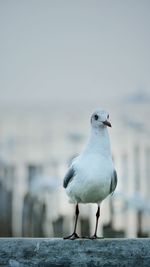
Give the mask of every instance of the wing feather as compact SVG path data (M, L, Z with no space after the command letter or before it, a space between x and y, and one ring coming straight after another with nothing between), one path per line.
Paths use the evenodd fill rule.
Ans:
M114 192L116 188L117 184L117 173L115 169L114 171L111 178L110 190L110 194Z
M67 188L67 187L69 183L70 181L71 183L71 181L75 175L75 171L72 166L71 169L70 167L64 178L63 183L63 187L66 188Z

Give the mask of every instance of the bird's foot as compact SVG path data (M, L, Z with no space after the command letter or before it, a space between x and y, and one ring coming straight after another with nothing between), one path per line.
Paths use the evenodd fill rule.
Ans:
M104 239L104 237L99 237L95 234L90 237L91 240L100 239Z
M74 232L74 233L68 236L63 238L64 239L74 240L79 238L78 234Z

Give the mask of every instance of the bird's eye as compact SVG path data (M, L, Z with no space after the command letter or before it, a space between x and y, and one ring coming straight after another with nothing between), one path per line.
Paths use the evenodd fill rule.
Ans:
M108 114L107 119L109 119L109 115Z
M97 119L99 118L97 114L95 115L94 116L95 120L99 120Z

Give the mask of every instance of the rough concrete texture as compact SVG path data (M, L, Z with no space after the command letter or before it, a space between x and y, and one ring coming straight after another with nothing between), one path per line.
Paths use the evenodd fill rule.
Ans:
M95 267L99 266L108 267L118 267L116 266L123 267L129 266L136 267L150 267L150 239L106 239L96 240L80 239L72 241L70 240L57 239L35 238L0 238L0 266L15 267L28 267L32 266L43 267L54 267L58 266L69 267L71 266L76 267L80 266L87 267Z

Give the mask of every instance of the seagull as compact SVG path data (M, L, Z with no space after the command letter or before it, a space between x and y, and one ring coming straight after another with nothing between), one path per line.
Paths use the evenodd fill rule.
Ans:
M100 204L106 197L114 192L116 188L117 184L117 175L112 158L111 149L108 131L107 127L111 127L111 124L109 120L109 115L107 111L101 109L97 109L91 116L91 130L89 138L87 143L83 151L80 155L73 159L63 180L63 185L69 198L69 202L75 204L75 221L74 230L72 234L63 238L73 240L80 237L76 232L77 224L79 213L79 203L95 203L98 205L96 215L96 223L94 235L89 238L94 239L100 238L97 235L98 222L100 215Z

